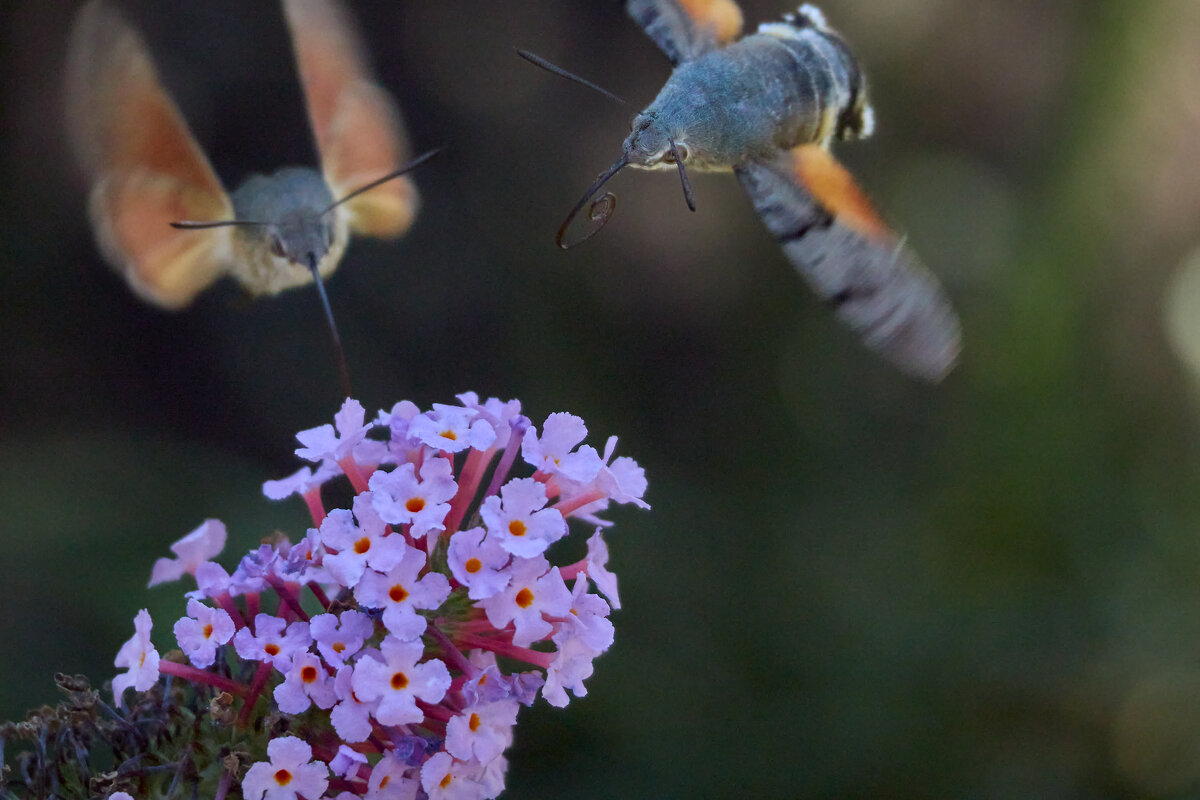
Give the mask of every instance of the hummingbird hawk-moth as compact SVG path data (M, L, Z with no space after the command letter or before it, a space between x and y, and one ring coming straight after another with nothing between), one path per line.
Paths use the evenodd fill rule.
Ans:
M403 165L408 148L399 112L390 96L371 77L353 21L335 0L281 0L321 167L288 166L268 175L252 175L228 194L160 79L141 36L107 0L92 0L78 12L69 44L66 87L68 124L74 148L91 184L89 213L100 250L140 297L161 308L180 309L221 276L230 274L253 295L268 295L316 281L333 333L337 336L321 281L336 269L352 232L378 237L395 237L408 229L418 208L417 190L405 173L429 154Z
M625 167L679 170L689 208L694 206L686 169L733 170L757 212L791 261L819 295L873 349L907 373L936 382L953 367L960 349L960 328L956 314L936 278L922 266L913 252L882 220L854 180L829 151L831 141L869 137L875 125L865 78L855 56L814 5L802 5L798 11L742 37L742 12L734 0L627 0L626 11L669 58L675 69L651 104L635 116L620 159L600 176L563 222L558 239L560 246L573 220L612 176ZM591 217L603 224L612 212L614 198L607 193L591 204Z

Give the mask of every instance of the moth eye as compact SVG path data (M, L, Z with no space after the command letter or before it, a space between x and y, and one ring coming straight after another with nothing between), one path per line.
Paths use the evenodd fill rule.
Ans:
M670 149L663 152L662 159L663 163L674 164L676 161L676 151L680 161L686 161L689 156L689 151L685 145L676 143L674 152Z
M270 252L277 257L283 258L285 255L283 244L280 238L276 236L271 236L270 241Z

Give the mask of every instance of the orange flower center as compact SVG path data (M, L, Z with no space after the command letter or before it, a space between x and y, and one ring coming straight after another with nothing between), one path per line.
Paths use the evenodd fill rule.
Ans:
M477 558L470 558L465 562L464 567L467 572L473 574L479 572L482 567L481 561Z
M300 675L301 679L304 683L312 683L316 681L318 676L317 670L313 665L308 665L303 667Z
M354 543L354 549L355 553L361 555L369 551L371 544L369 537L363 536Z
M279 786L287 786L292 780L293 776L287 769L280 769L275 773L274 778Z
M528 608L534 602L534 593L527 587L522 589L516 594L515 599L516 604L522 608Z
M527 531L527 527L523 521L519 520L512 520L508 526L510 534L516 537L521 537L525 535Z
M388 595L391 600L397 603L402 602L410 595L399 583L390 588Z
M398 672L393 674L390 682L391 686L394 690L403 690L408 686L409 680L404 672Z

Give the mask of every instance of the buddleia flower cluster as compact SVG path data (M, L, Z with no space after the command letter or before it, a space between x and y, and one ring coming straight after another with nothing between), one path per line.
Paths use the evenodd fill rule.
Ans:
M156 563L150 585L192 575L197 585L173 631L182 656L160 656L151 641L152 620L144 609L135 617L135 634L121 649L115 664L127 670L112 681L118 707L129 689L145 693L164 679L187 681L211 691L214 719L239 732L244 770L225 748L214 797L238 786L249 800L381 798L493 798L502 791L517 712L540 697L555 707L585 694L594 659L613 644L610 610L620 607L615 576L608 570L601 514L613 503L646 507L644 472L630 457L613 457L617 439L610 437L601 453L585 443L585 422L569 413L552 413L539 428L520 412L520 404L466 394L454 405L435 404L427 412L406 401L368 421L361 403L348 399L331 424L301 432L297 454L313 464L263 488L272 500L300 496L312 514L313 526L295 543L281 537L248 553L231 573L213 559L225 544L225 525L211 519L171 547L178 557ZM571 563L552 564L548 555L570 550L569 544L551 548L570 533L572 519L592 532ZM349 508L325 509L321 490L333 480L348 481L354 492Z

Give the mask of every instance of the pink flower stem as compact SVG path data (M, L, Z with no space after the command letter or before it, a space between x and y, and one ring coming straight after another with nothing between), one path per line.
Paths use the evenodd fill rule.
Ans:
M252 592L245 595L247 627L249 627L252 633L254 632L254 621L257 616L260 609L260 596L258 592Z
M245 696L250 689L244 684L206 670L202 670L192 666L164 660L159 661L159 672L197 683L206 684L238 696Z
M215 598L219 606L228 613L238 628L246 627L247 623L234 601L228 592L225 592Z
M485 498L496 494L506 479L519 450L525 431L529 428L530 422L526 417L520 416L510 422L511 432L502 456L496 467L491 480L484 495Z
M368 486L367 480L363 475L357 463L352 456L347 456L337 462L349 479L356 493L361 493L367 490Z
M555 654L542 653L528 648L515 646L511 643L465 633L460 633L457 637L460 645L470 648L480 649L490 651L499 655L519 660L545 668L549 666Z
M272 671L273 667L269 662L260 662L248 693L242 710L237 721L238 727L244 727L248 724L254 708L265 684Z
M561 576L564 582L572 580L581 573L587 573L587 559L585 558L572 564L565 566L559 568Z
M214 794L213 800L225 800L231 785L233 777L233 773L227 769L223 770L216 790Z
M458 490L452 501L451 508L445 520L445 529L449 534L457 531L477 491L484 470L494 454L495 450L481 451L472 449L469 453L459 475Z
M295 584L288 584L283 581L276 575L268 575L267 580L280 598L287 606L291 611L294 617L308 622L309 617L300 604L298 597L296 595Z
M471 675L475 674L476 670L462 653L444 633L433 623L426 627L426 633L440 645L442 654L446 661L450 662L449 666L454 667L464 674Z
M321 497L319 485L310 489L302 495L313 519L314 526L319 528L326 514Z
M325 610L328 610L331 604L331 600L320 585L314 581L310 581L306 586Z
M576 509L607 497L606 493L599 490L593 490L566 501L560 502L552 507L558 510L564 518L568 517Z
M418 706L426 715L426 726L427 728L431 719L443 725L453 718L456 714L443 706L430 704L419 700L416 701Z

